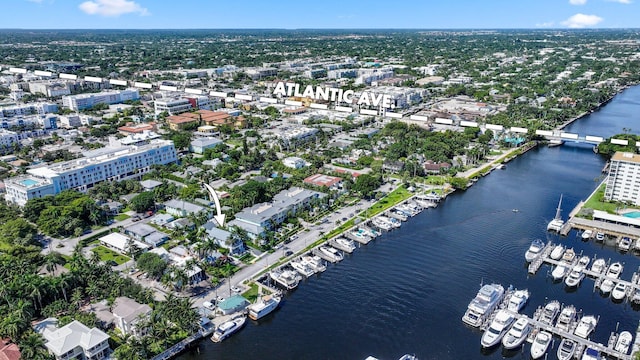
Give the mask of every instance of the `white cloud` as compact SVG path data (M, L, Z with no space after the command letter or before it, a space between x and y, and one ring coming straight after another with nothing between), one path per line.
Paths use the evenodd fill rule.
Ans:
M587 27L594 26L598 24L604 19L596 15L588 15L579 13L572 16L566 20L561 23L570 28L582 28Z
M148 9L141 7L137 2L126 0L93 0L91 1L85 1L79 5L80 10L90 15L98 15L112 17L116 17L123 14L132 13L138 13L143 16L149 14Z
M572 5L582 5L586 4L587 0L569 0L569 3Z
M610 2L614 2L624 4L630 4L633 2L630 0L606 0Z

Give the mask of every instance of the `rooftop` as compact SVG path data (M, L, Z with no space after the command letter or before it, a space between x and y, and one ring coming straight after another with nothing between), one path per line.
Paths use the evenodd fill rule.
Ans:
M616 161L622 161L627 162L640 163L640 155L627 152L617 152L612 156L611 160Z
M339 183L343 180L342 178L321 174L315 174L304 179L304 182L310 184L317 186L325 186L330 187Z

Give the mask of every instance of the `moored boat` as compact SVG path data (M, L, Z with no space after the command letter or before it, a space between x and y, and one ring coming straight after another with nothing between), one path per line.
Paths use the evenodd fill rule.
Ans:
M507 305L507 309L514 312L519 312L526 304L530 296L530 292L526 289L516 290L512 293L510 297Z
M633 338L632 334L628 331L624 331L619 334L619 335L614 348L617 351L623 354L627 355L632 344L632 340Z
M302 260L292 260L290 263L291 267L295 270L300 274L306 277L309 277L315 274L315 272L312 268L305 264L303 264Z
M498 305L501 301L503 299L505 291L503 286L499 284L487 284L482 286L474 298L469 304L467 309L461 320L470 326L477 327L481 326L482 324Z
M605 238L605 234L601 232L597 232L596 235L596 240L599 241L604 241Z
M270 272L269 275L275 282L283 287L288 290L293 290L298 286L300 278L294 271L288 270L277 269Z
M215 330L211 338L212 342L220 342L227 338L242 328L246 322L246 319L243 315L242 317L238 317L223 323Z
M590 270L595 273L600 274L605 270L606 266L606 262L604 259L600 258L598 259L596 259L592 264Z
M566 249L566 250L562 256L562 261L566 263L567 264L572 265L574 261L576 256L575 252L573 248L568 248L570 249Z
M572 305L566 305L562 310L559 315L556 323L556 327L561 330L568 332L571 328L572 324L574 321L577 313L576 308Z
M347 238L340 237L335 240L339 245L348 250L344 250L350 253L353 252L356 248L356 246L353 240L345 239Z
M564 224L564 222L561 217L561 211L562 195L561 195L556 212L554 219L549 222L547 226L547 231L551 231L560 232Z
M513 315L509 312L505 310L500 310L496 315L490 325L484 333L481 339L481 343L482 347L487 348L493 347L499 343L504 335L508 330L514 319Z
M272 312L277 308L281 301L281 296L275 295L265 295L260 297L256 303L252 304L247 307L248 313L248 317L253 320L257 320L267 315Z
M581 234L581 238L584 240L589 240L593 235L593 231L589 229L587 230L586 230Z
M539 331L536 335L531 346L530 353L532 359L538 359L542 358L547 351L552 340L552 336L551 333L544 331Z
M570 339L566 338L564 338L561 342L559 348L558 346L557 355L558 360L569 360L573 357L576 350L577 344L576 342Z
M544 242L543 241L539 239L534 239L536 240L533 240L530 246L526 252L525 253L525 261L530 262L539 257L541 253L545 246Z
M622 237L619 242L618 244L618 248L622 251L626 251L625 252L630 250L632 242L630 238L628 237Z
M615 285L615 286L611 292L611 296L614 300L621 301L623 300L626 295L626 293L627 287L625 283L620 282Z
M589 315L584 315L580 320L574 331L574 334L585 339L589 337L589 336L594 330L597 324L598 320L595 316Z
M320 246L319 249L324 255L333 261L336 262L342 261L344 259L344 255L341 252L334 248L329 246Z
M561 307L560 302L556 300L553 300L545 305L541 313L539 321L543 323L548 325L552 325L557 317Z
M313 269L316 273L320 272L324 272L326 270L326 266L323 261L319 256L306 255L301 258L301 262L306 265Z
M550 257L551 259L555 260L559 260L562 258L564 251L564 246L560 245L556 245L551 252Z
M598 350L591 347L587 347L583 354L581 358L581 360L601 360L602 358Z
M557 265L554 269L551 274L554 280L556 281L560 280L565 277L568 271L568 267L564 265Z
M504 336L502 339L502 344L505 349L514 349L522 345L528 336L532 329L532 326L525 317L518 319Z
M570 288L579 286L581 282L584 278L585 276L581 269L576 266L569 274L566 278L565 281L565 285Z

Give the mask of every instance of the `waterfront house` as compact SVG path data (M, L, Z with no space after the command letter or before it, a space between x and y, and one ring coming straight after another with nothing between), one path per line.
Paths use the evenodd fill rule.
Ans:
M234 295L218 303L217 308L217 313L223 315L227 315L244 310L249 304L250 304L248 300L240 295Z
M143 223L137 223L127 227L123 230L125 235L129 235L134 239L139 241L144 242L155 247L160 246L169 239L169 235L165 233L161 232L157 230L151 226Z
M236 255L243 254L246 250L245 246L242 240L233 236L231 232L218 228L214 222L210 221L203 225L203 227L206 231L207 237L214 240L220 247L225 248L229 250L231 254Z
M45 341L45 346L56 359L64 360L71 359L79 359L96 360L106 358L111 351L109 344L109 335L96 328L89 328L80 322L76 320L60 328L57 327L58 320L54 318L49 318L37 324L34 329L44 337Z
M114 322L115 328L119 330L124 335L129 335L140 336L144 335L146 329L140 328L138 325L140 321L146 318L151 314L152 310L150 306L146 304L141 304L127 297L119 297L115 299L112 312L114 317Z

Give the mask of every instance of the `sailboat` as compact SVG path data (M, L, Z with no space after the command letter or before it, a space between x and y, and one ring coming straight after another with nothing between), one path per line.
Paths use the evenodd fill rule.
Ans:
M550 221L547 226L547 231L553 231L560 232L564 224L564 222L561 217L561 212L562 194L561 194L557 209L556 210L556 214L553 220Z

